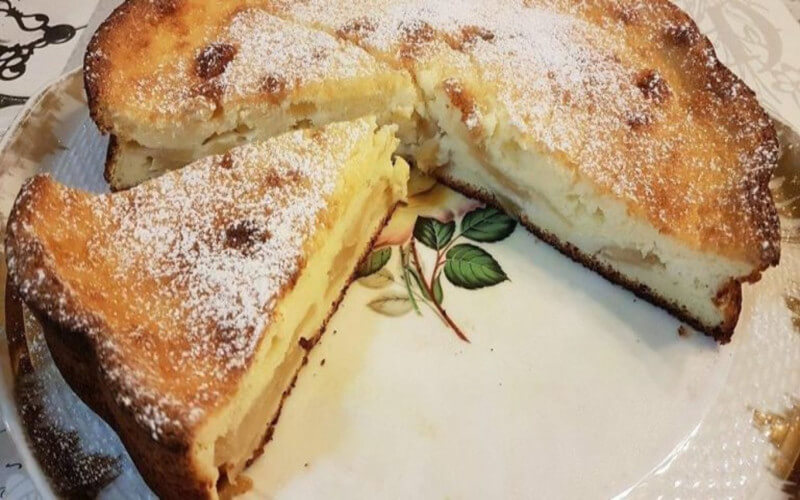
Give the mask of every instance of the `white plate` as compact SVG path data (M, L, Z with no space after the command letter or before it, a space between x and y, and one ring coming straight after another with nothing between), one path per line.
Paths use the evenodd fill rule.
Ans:
M392 256L381 272L391 271L398 283L373 277L352 287L288 399L272 442L246 474L254 480L252 496L355 498L615 497L781 497L786 486L773 472L788 472L800 447L800 423L795 396L800 385L800 253L795 221L786 219L782 263L755 286L746 286L742 316L732 343L722 348L696 332L680 338L678 321L565 258L520 228L502 242L478 245L493 256L511 280L475 292L458 289L443 279L443 309L470 341L465 343L432 309L421 305L421 316L413 311L400 276L399 244L409 238L417 212L457 221L476 204L439 187L416 198L412 208L395 218L384 235ZM137 498L149 493L114 434L71 393L52 364L35 322L27 322L23 330L10 328L0 345L13 357L0 353L0 406L35 483L45 493L106 485L102 496ZM105 142L88 118L79 72L64 76L31 101L0 145L0 234L21 181L37 172L51 172L58 180L95 191L106 190L101 176ZM795 177L774 182L784 215L799 215L800 168L782 171ZM421 264L429 274L436 256L418 243ZM13 307L0 310L0 320L13 318ZM0 288L5 282L4 256L0 265Z

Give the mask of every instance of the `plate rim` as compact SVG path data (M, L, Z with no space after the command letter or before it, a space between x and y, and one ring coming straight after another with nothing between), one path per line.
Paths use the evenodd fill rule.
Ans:
M9 373L10 366L0 368L0 377L2 381L0 385L0 415L10 438L25 467L25 471L31 479L39 494L46 498L56 499L50 480L42 469L40 463L33 455L24 426L20 418L17 404L11 389L15 383L13 373ZM56 91L58 86L82 74L82 68L79 67L64 73L40 87L26 103L15 117L0 139L0 152L4 151L13 138L17 136L23 123L28 119L34 109L39 106L46 96ZM10 352L7 334L6 325L2 325L4 335L1 351L5 351L4 355L10 360ZM9 295L8 281L6 277L5 294Z

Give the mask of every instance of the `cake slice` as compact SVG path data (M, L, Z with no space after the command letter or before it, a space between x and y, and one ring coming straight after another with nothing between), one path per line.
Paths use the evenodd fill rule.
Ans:
M101 129L118 137L107 167L121 176L179 144L217 141L216 130L228 130L246 118L257 134L274 134L283 122L267 122L270 106L291 109L298 100L291 94L276 94L267 88L251 87L241 96L243 73L235 69L253 53L264 54L260 66L272 68L270 76L327 90L302 98L309 110L318 104L331 112L312 119L313 124L345 118L362 110L350 104L360 94L368 107L410 101L411 115L391 111L410 106L377 107L370 112L401 126L402 153L412 156L417 166L458 190L511 211L532 231L571 257L656 304L721 342L729 342L739 316L742 283L755 281L780 259L779 222L768 184L777 161L778 146L774 127L751 90L718 61L712 45L688 16L668 1L481 0L335 0L211 2L207 0L130 1L117 10L95 36L86 58L86 81L92 114ZM230 44L233 57L209 80L221 98L198 97L199 79L186 71L221 44ZM330 41L374 70L361 80L340 76L360 71L355 59L337 57L337 65L284 64L288 54L313 54ZM381 79L390 76L405 83L386 87ZM191 157L205 150L195 146L183 150ZM370 77L379 92L364 92ZM270 51L252 52L264 40ZM123 38L138 40L141 46L122 43ZM193 106L205 101L202 114Z
M205 159L121 193L98 196L66 187L42 175L32 178L21 191L10 218L6 244L10 281L44 325L46 338L57 365L72 388L116 430L147 483L163 498L216 498L222 489L236 482L243 467L262 450L269 427L307 354L338 304L358 264L396 204L405 197L408 164L390 159L397 143L391 127L377 128L374 118L332 125L323 129L292 132L267 141L235 148L226 154Z

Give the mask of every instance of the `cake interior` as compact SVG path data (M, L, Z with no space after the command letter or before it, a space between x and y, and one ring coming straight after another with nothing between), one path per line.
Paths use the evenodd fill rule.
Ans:
M369 179L354 199L338 201L348 205L342 217L320 228L320 234L314 236L324 242L314 253L308 256L295 284L280 301L268 330L240 384L228 403L199 429L193 453L206 477L214 478L219 488L234 485L249 460L260 453L268 430L267 425L279 411L284 397L291 389L295 375L304 362L308 347L315 342L347 287L360 260L369 252L372 240L382 228L388 215L405 192L409 168L402 159L391 162L395 142L390 131L383 127L373 138L374 143L362 145L344 168L350 172L348 179Z
M207 156L225 153L231 148L252 142L265 140L292 130L320 127L336 122L346 121L374 115L379 126L391 125L396 127L402 146L417 143L416 113L414 105L418 98L413 87L388 79L373 83L384 90L378 96L368 91L358 92L359 82L351 82L349 94L355 94L349 99L334 99L330 102L313 103L304 100L294 101L287 99L280 106L267 109L256 109L222 122L217 131L201 140L174 140L166 148L162 144L147 146L133 140L122 140L112 136L106 175L114 189L126 189Z
M663 301L708 325L718 325L727 320L718 303L738 298L724 296L733 277L747 276L751 271L751 264L727 258L719 254L695 250L658 231L639 217L632 216L626 204L611 196L602 194L573 168L517 139L511 129L502 124L511 122L506 117L498 116L486 119L498 125L480 146L470 139L460 111L452 106L445 92L438 89L432 93L428 108L439 129L439 163L445 166L432 173L447 184L502 207L540 235L581 261L589 262L602 271L619 273L631 285L656 291Z

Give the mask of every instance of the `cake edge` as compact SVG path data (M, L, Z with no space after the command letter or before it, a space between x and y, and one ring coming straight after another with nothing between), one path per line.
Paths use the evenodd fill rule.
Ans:
M532 234L571 260L596 273L613 284L622 288L653 305L662 309L676 318L724 345L730 342L740 314L742 297L741 292L741 282L733 278L717 292L717 303L725 319L720 325L706 325L682 306L663 297L646 285L632 280L610 266L588 255L572 244L562 240L555 235L536 226L522 214L512 212L513 216ZM464 195L505 211L509 210L501 204L494 195L486 190L461 181L441 171L432 173L439 182Z
M153 440L150 430L136 422L135 412L116 403L114 388L103 380L102 367L96 355L97 341L92 339L87 330L69 320L69 315L59 318L58 311L47 311L51 304L45 299L44 303L37 297L28 297L19 290L14 274L10 273L8 283L31 311L42 327L47 345L56 366L73 392L117 434L142 477L152 490L167 499L210 498L219 484L209 484L201 479L200 468L191 450L195 435L192 431L174 432L161 441ZM275 414L265 424L264 438L248 461L248 465L260 456L271 439L284 403L294 385L302 367L306 365L309 352L319 341L333 315L338 309L350 286L357 278L358 267L370 254L380 234L401 202L397 202L382 220L337 298L330 308L321 328L309 339L305 339L306 349L303 359L290 384L284 391ZM48 281L57 287L66 286L47 264L39 267L48 270ZM34 261L43 263L45 259L42 246L38 245ZM21 192L29 196L32 190L26 185ZM13 237L10 230L6 240L7 246ZM68 304L65 306L79 308L80 304ZM18 198L19 207L27 205ZM28 182L34 184L40 176Z

